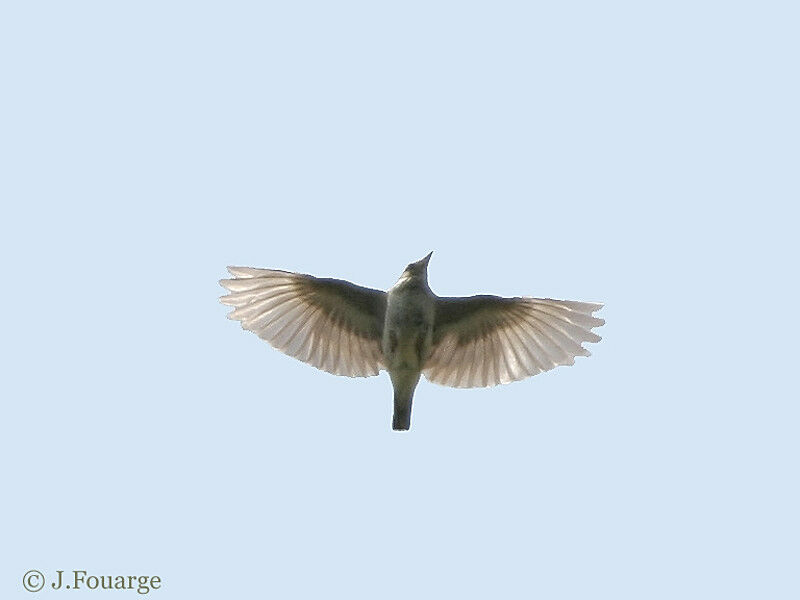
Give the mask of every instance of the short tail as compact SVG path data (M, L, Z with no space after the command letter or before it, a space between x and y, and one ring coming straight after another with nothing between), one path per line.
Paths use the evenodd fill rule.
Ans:
M393 430L400 431L407 431L410 427L412 406L412 402L415 389L419 379L419 373L414 377L393 377L392 381L394 389L394 409L392 425Z
M408 430L410 426L412 404L413 394L401 396L395 391L394 400L394 412L392 426L393 430L400 431Z

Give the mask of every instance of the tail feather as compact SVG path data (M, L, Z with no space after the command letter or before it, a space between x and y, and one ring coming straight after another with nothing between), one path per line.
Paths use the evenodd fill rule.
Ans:
M394 409L392 425L393 430L398 431L407 431L410 427L412 406L412 402L415 389L419 379L419 372L414 375L410 374L403 374L403 376L392 376L392 380L394 391Z
M392 426L393 430L400 431L404 431L410 428L411 411L412 405L413 393L410 395L400 395L395 391L394 400L394 410Z

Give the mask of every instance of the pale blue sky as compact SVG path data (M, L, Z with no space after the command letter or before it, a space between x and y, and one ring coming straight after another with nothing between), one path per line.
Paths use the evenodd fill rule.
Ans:
M160 575L164 582L157 598L536 598L553 599L798 598L798 407L795 387L798 163L797 10L789 3L659 3L81 2L7 3L0 11L2 135L3 394L2 475L5 484L0 597L33 597L20 586L26 570ZM406 264L434 249L429 282L436 293L526 295L605 302L603 339L590 358L522 382L485 390L454 390L420 382L410 434L391 432L391 388L387 375L365 380L333 377L282 355L226 318L218 283L228 264L283 268L388 288Z

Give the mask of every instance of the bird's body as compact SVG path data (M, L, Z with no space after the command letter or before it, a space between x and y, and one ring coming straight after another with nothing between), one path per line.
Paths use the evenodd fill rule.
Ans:
M370 376L387 369L394 389L393 430L408 430L413 396L422 373L432 382L453 387L482 387L519 380L562 364L572 364L576 355L590 355L580 342L601 340L591 329L605 323L592 315L602 304L531 298L504 298L493 296L450 298L436 296L428 286L427 269L431 254L407 266L397 283L387 292L365 288L341 280L321 278L278 270L228 267L234 278L219 282L231 292L221 302L236 307L228 316L241 321L243 328L251 330L283 352L331 373L352 376Z
M423 368L430 354L432 345L435 309L435 298L427 283L426 269L430 254L422 261L411 265L406 269L398 282L387 292L387 304L382 341L382 347L386 369L389 373L394 388L394 407L393 430L407 430L410 426L411 407L414 391L417 385Z

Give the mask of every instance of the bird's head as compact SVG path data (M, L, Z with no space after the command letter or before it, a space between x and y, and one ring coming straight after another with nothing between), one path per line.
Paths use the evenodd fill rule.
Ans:
M403 272L400 279L406 279L421 280L427 282L427 267L433 252L431 252L426 256L418 261L410 263Z

